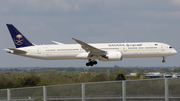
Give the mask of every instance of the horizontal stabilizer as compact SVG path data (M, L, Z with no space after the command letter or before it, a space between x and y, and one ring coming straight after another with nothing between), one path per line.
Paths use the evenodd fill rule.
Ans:
M17 54L26 54L27 52L23 50L16 49L12 48L7 48L9 49L5 49L8 53Z

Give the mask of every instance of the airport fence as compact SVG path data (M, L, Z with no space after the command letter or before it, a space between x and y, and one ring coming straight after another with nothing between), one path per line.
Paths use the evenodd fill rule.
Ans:
M152 79L136 80L116 81L100 82L82 83L76 84L56 85L52 86L30 87L20 88L6 89L0 90L0 101L180 101L180 78L164 78L160 79Z

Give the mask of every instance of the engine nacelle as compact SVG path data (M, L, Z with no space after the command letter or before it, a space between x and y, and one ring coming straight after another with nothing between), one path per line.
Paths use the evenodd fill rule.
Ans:
M114 51L108 51L106 55L107 60L112 61L121 61L123 57L123 56L122 52Z

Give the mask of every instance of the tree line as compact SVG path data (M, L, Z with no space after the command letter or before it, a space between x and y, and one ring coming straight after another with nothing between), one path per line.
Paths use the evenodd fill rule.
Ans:
M146 68L148 69L133 67L135 68L109 67L102 67L104 68L98 67L94 68L90 68L87 70L83 68L76 68L71 67L67 68L47 68L28 70L20 70L16 69L6 70L0 70L0 89L12 88L23 87L41 86L48 85L54 85L65 84L78 83L91 82L110 81L120 80L127 79L131 80L134 79L140 79L142 75L143 76L145 72L160 71L158 68L157 70L150 68ZM169 71L170 72L175 71L179 72L180 70L180 68L176 68L173 70L163 68L161 69L162 71L161 72ZM128 78L125 76L128 75L133 72L139 73L137 75L132 77Z
M117 71L109 74L105 72L101 72L97 73L93 72L93 73L88 72L74 73L59 73L55 72L43 73L37 73L33 72L26 74L9 73L7 74L0 74L0 89L12 88L27 87L38 86L51 85L68 84L77 83L92 82L109 81L115 81L117 77L118 74L121 74L126 75L125 71Z

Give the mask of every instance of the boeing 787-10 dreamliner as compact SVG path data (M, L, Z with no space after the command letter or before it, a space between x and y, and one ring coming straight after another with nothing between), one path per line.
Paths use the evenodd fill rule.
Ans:
M52 45L36 45L32 43L22 34L11 24L7 24L7 26L12 37L12 39L16 47L17 48L10 48L6 49L8 53L9 53L22 56L27 57L38 59L49 60L54 60L75 59L87 59L88 61L85 66L92 66L97 64L96 60L105 61L120 61L124 58L138 58L157 57L161 57L163 58L162 62L165 63L165 59L167 56L171 56L176 54L177 52L174 48L169 45L164 43L154 42L147 42L127 43L99 43L89 44L74 38L71 39L75 40L78 44L65 44L53 41L56 44Z

